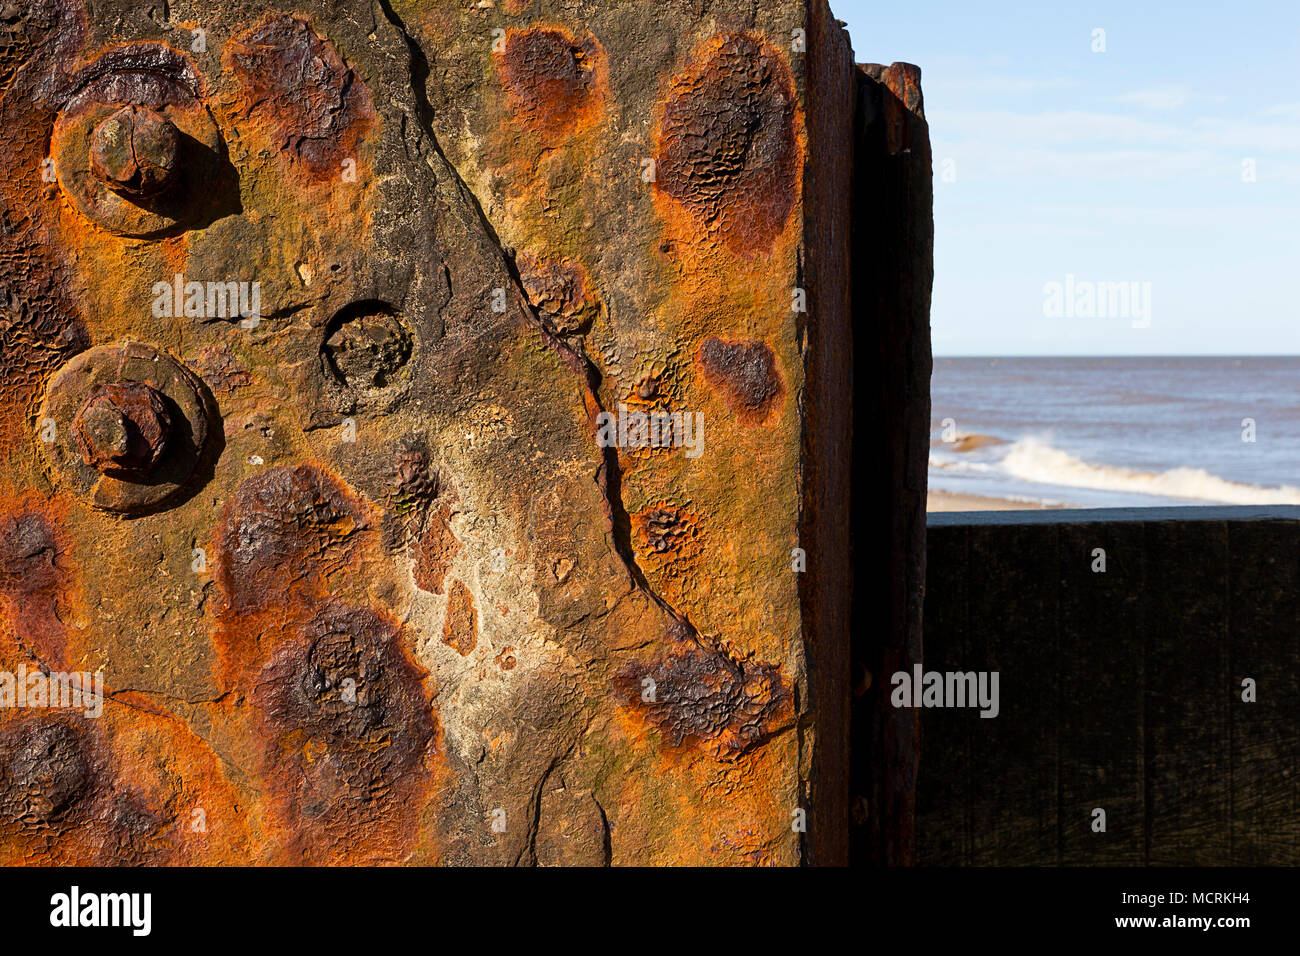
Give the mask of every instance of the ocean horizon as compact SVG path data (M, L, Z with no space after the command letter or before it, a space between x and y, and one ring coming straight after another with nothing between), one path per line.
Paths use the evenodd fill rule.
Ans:
M931 510L977 510L981 508L1066 508L1300 504L1300 356L1197 355L1108 357L994 356L936 357L933 364L930 469Z

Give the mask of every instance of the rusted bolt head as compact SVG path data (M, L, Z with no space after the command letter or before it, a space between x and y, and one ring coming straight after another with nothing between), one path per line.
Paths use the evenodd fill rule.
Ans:
M132 478L146 476L163 456L173 425L165 397L147 384L135 382L102 385L93 392L78 412L72 428L86 465L110 477Z
M175 181L179 166L180 134L176 126L156 111L142 106L125 106L102 121L94 129L91 150L92 173L110 188L121 194L143 197L158 195Z

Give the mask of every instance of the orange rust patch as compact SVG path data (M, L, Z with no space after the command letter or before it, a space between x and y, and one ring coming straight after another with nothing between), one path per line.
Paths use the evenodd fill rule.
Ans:
M656 134L657 151L656 187L681 205L708 234L717 233L726 249L748 260L769 252L788 221L797 197L800 159L796 136L796 97L788 67L780 54L760 39L744 34L726 34L712 37L698 56L699 63L675 77L663 104Z
M259 609L269 597L284 605L292 595L300 598L323 595L326 578L347 562L351 537L367 524L361 503L339 481L312 464L273 469L244 481L227 507L219 535L220 565L218 578L233 611Z
M215 636L222 685L241 685L265 664L272 650L288 639L292 631L315 614L319 604L356 580L366 580L373 572L368 570L369 553L361 547L361 534L369 525L366 509L343 482L313 464L273 469L244 480L227 506L216 534L217 579L225 598Z
M370 609L351 609L334 601L280 646L258 678L253 698L267 737L264 771L292 861L314 865L400 862L414 844L420 812L428 799L434 779L431 764L440 735L423 681L425 673L409 658L398 623Z
M419 535L412 546L415 560L414 579L419 588L427 593L441 594L446 574L461 546L450 529L450 506L445 504L440 507L430 511Z
M0 449L30 440L26 421L38 403L44 382L55 369L89 345L89 335L81 319L64 253L50 241L48 220L58 208L58 185L41 181L48 139L56 115L48 105L25 97L27 82L14 82L0 103L0 165L6 172L0 179L0 418Z
M470 592L460 580L453 583L449 597L443 631L443 642L465 657L473 651L477 642L477 614Z
M775 356L767 343L757 340L726 341L713 336L702 341L696 360L707 382L722 392L728 404L743 422L756 423L763 421L784 393L784 385L777 369Z
M774 734L788 727L793 717L793 698L776 665L736 659L722 647L709 645L679 625L670 637L671 650L652 661L628 664L615 677L616 691L625 703L657 729L667 750L675 750L690 745L706 747L719 759L732 760L766 743Z
M0 593L29 601L58 592L67 578L63 565L64 547L57 537L55 527L49 515L36 510L23 510L0 518Z
M0 227L0 268L10 276L26 276L22 285L10 287L7 278L0 278L0 448L7 448L30 440L27 423L40 399L41 390L49 375L65 362L88 346L89 338L83 323L66 301L62 272L43 250L10 245Z
M178 720L108 703L102 718L90 719L75 711L26 712L0 719L0 865L141 865L232 864L248 860L247 836L233 792L212 752ZM181 776L172 767L185 767Z
M579 39L562 27L534 27L508 32L502 49L493 53L497 70L508 92L513 110L528 128L549 142L557 142L594 123L602 111L607 85L607 69L604 50L596 39L588 34Z
M253 376L223 344L203 346L194 368L215 394L228 395L253 383Z
M49 505L30 495L12 503L12 510L0 516L0 627L6 638L27 654L49 665L66 664L68 630L59 614L59 605L64 599L72 578L69 547L60 522Z
M537 310L542 321L551 332L561 335L586 334L600 310L600 302L589 290L589 280L585 269L579 264L568 260L557 262L524 255L518 261L520 277L531 305Z
M343 159L356 157L359 143L377 123L372 98L363 80L346 65L333 45L316 34L305 20L283 14L273 14L258 26L230 41L223 56L226 68L232 71L242 86L244 112L267 128L275 148L288 157L291 165L300 165L317 182L337 177Z
M661 502L633 516L633 525L636 531L641 553L648 557L648 563L656 569L678 561L691 561L698 557L701 549L699 516L666 502Z
M274 469L243 481L229 505L218 533L219 580L227 598L216 637L224 685L255 705L242 730L263 743L260 789L272 811L283 862L309 865L395 863L408 858L419 832L419 817L434 785L437 724L424 684L425 673L411 660L399 625L380 611L349 606L336 594L374 586L373 551L378 551L378 535L360 536L368 527L367 510L343 482L313 464ZM409 486L419 477L398 465Z

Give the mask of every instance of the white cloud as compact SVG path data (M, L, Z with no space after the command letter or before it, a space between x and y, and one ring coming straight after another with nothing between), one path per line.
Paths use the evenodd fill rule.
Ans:
M1188 93L1183 87L1163 87L1131 91L1113 98L1117 102L1132 105L1142 109L1153 111L1167 111L1181 109L1188 101Z
M1281 104L1265 109L1260 113L1264 116L1278 116L1300 122L1300 102L1294 103Z
M995 74L964 75L959 78L928 81L924 84L927 94L957 93L962 95L991 96L1020 95L1058 89L1078 88L1080 84L1077 80L1066 78L1019 77Z
M1085 142L1097 144L1121 143L1130 148L1140 145L1169 144L1179 139L1180 127L1167 123L1158 123L1132 116L1077 110L1025 113L1008 110L949 110L938 108L930 111L931 133L1008 144L1035 145L1039 146Z
M933 105L929 114L936 164L947 158L955 159L960 180L991 180L1040 176L1072 180L1165 180L1188 178L1239 183L1244 158L1257 160L1259 182L1300 182L1300 104L1284 104L1237 116L1204 116L1193 119L1156 118L1113 111L1057 110L1033 112L1004 109L970 110Z

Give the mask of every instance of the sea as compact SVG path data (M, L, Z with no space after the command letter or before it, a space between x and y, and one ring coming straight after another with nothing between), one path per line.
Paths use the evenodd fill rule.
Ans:
M1026 504L1067 507L1139 507L1220 504L1243 505L1300 504L1300 357L1043 358L935 358L932 385L932 423L929 479L931 490L996 497Z

